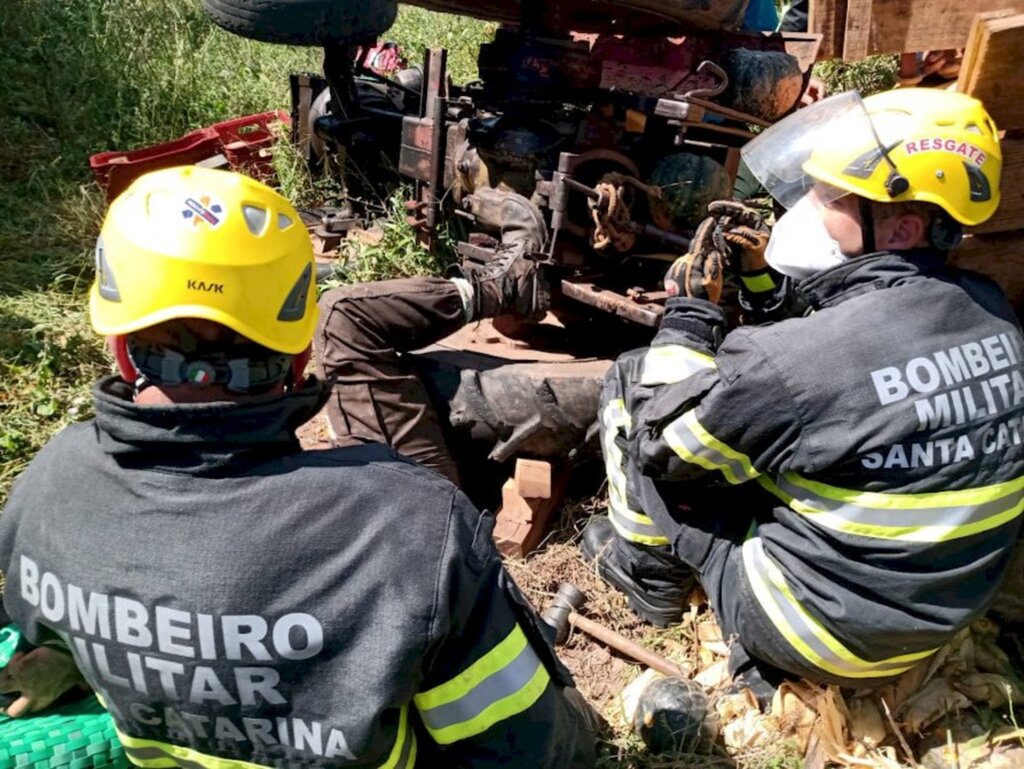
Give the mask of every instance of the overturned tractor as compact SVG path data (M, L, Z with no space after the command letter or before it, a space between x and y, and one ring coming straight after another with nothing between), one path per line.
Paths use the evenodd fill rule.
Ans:
M620 351L647 343L661 318L665 296L660 282L668 265L684 252L710 201L732 197L740 164L739 149L756 132L795 108L809 78L819 35L739 33L747 2L714 3L660 0L462 3L458 0L420 0L427 7L501 22L494 39L479 49L479 81L460 85L449 81L445 50L428 50L422 68L397 68L389 77L373 66L375 38L394 20L389 1L371 0L346 15L344 2L278 2L256 8L236 0L206 0L212 18L236 32L263 40L324 46L324 76L295 75L292 80L294 137L314 167L329 174L337 157L359 160L360 174L343 174L349 189L394 167L415 185L407 216L426 245L434 247L441 227L464 233L454 247L468 273L491 260L498 249L517 249L541 264L552 295L551 312L541 324L483 324L468 328L420 354L459 445L486 446L491 464L523 457L550 461L557 469L578 456L597 453L596 422L602 374ZM361 214L347 206L341 214L313 224L321 245L340 236ZM462 451L467 461L480 451Z

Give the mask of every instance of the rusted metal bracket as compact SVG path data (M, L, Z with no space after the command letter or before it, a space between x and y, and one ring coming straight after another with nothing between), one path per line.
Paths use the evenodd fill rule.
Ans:
M428 49L424 66L424 88L422 92L419 117L407 117L403 119L399 164L399 172L415 180L415 198L412 208L416 213L408 218L416 229L421 242L433 251L436 231L440 221L440 210L444 192L447 97L447 49Z
M664 311L663 306L654 302L660 295L663 300L664 295L660 293L633 292L633 296L627 296L586 281L563 279L561 283L562 292L566 296L603 311L608 312L646 326L656 328L659 324Z

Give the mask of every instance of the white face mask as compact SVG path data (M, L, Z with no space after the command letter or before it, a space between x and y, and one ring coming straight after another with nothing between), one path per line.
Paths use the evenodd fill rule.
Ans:
M778 219L772 231L765 253L765 260L776 271L799 280L840 264L846 260L839 244L828 232L815 204L808 195L804 195L795 205Z

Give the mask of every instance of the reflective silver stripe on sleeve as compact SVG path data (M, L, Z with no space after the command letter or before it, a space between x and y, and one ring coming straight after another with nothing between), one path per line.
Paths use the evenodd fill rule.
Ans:
M415 696L414 700L424 726L436 743L443 745L470 738L485 731L493 725L527 711L543 694L550 682L550 674L535 652L521 627L516 623L508 636L451 679Z
M515 659L486 678L460 698L451 702L426 709L420 709L420 715L428 729L436 731L471 720L495 703L520 691L536 673L542 663L528 643L520 652Z
M739 484L755 479L761 474L753 468L748 457L730 448L713 437L698 421L692 409L669 424L663 432L663 437L676 454L683 460L710 470L722 472L730 483Z
M755 536L745 541L742 547L744 569L759 604L780 633L794 650L814 667L842 677L851 678L875 678L892 676L903 672L934 653L934 649L877 661L864 660L850 651L797 601L778 566L765 552L762 538ZM869 618L860 618L858 622L870 622Z

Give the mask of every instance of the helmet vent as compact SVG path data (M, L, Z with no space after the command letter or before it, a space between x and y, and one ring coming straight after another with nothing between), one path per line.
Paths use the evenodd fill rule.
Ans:
M966 125L964 130L972 133L980 135L983 133L980 127L976 123L972 122Z
M256 206L248 204L243 204L242 210L245 221L248 228L253 235L258 236L262 234L266 228L268 217L266 209Z
M971 202L986 202L992 199L992 194L991 187L987 178L978 167L963 160L962 164L967 174L969 184L970 198Z
M295 321L300 320L305 316L307 298L312 280L312 265L308 263L286 298L277 318L280 321Z
M102 236L97 241L95 252L95 258L97 277L98 292L103 299L114 302L120 302L121 299L117 285L112 272L106 258L104 244Z
M281 230L285 230L292 226L293 222L291 218L284 214L279 213L277 218L278 228Z

